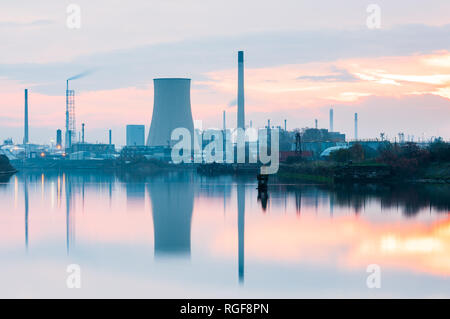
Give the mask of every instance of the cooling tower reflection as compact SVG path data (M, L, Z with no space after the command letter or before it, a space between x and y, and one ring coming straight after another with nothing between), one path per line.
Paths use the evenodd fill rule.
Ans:
M151 202L154 230L154 249L155 257L170 256L179 256L190 257L191 249L191 221L193 212L194 198L194 189L191 185L189 175L182 173L170 173L167 175L157 176L149 180L147 184L148 191ZM167 183L168 178L171 182Z

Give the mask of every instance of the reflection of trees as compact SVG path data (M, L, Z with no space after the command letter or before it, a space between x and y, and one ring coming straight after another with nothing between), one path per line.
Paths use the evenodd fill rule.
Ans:
M446 213L450 210L450 185L415 185L413 184L405 185L363 184L342 184L331 187L308 185L289 185L278 191L292 193L296 201L298 211L302 204L301 202L303 198L303 205L310 206L315 205L310 201L306 200L308 196L311 199L317 196L317 193L323 193L318 196L329 196L332 203L337 207L351 208L357 214L363 209L366 203L372 200L379 201L382 209L398 208L402 210L403 214L407 216L414 216L420 211L427 208Z
M378 199L381 203L382 209L388 209L396 207L401 208L405 216L411 216L415 215L421 210L427 208L431 208L441 212L448 212L450 208L450 186L446 185L356 185L339 185L334 188L334 192L336 199L338 205L347 205L352 202L353 207L361 207L361 203L369 199Z
M4 187L8 183L10 179L13 174L0 174L0 187Z

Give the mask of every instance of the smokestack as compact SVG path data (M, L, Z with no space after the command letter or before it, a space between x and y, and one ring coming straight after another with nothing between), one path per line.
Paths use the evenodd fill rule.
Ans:
M318 121L319 120L315 119L315 129L318 129Z
M287 121L285 118L284 123L284 130L287 131Z
M69 95L69 89L68 84L69 80L66 80L66 114L65 133L65 144L66 148L70 147L70 141L69 134L70 136L69 129L69 106L68 108L69 101L68 103Z
M244 99L244 52L239 50L238 55L238 95L237 104L238 108L237 113L237 127L240 128L245 129L245 122Z
M109 145L113 144L112 143L112 131L110 128L109 133Z
M268 119L268 125L267 126L269 130L270 128L270 119Z
M226 113L224 109L223 114L223 129L225 132L226 128Z
M358 113L355 113L354 116L354 124L355 136L355 140L358 140Z
M331 108L329 113L330 121L330 132L333 132L334 130L334 125L333 127L334 122L332 121L334 121L333 116L333 109Z
M81 141L84 145L85 141L85 123L82 123L82 141Z
M69 130L66 134L66 139L67 137L66 144L66 148L70 148L72 144L71 142L72 140L72 132Z
M29 127L28 126L28 89L25 89L25 97L24 116L24 133L23 144L27 144L29 142L28 131Z

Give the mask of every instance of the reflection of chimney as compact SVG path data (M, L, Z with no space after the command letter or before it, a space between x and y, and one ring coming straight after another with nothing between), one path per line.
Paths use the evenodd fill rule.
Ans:
M358 113L355 113L354 116L354 124L355 128L354 126L355 134L355 140L359 139L358 138Z
M244 241L245 219L245 187L242 183L238 183L237 188L237 193L238 215L238 270L239 282L242 283L244 282L244 259L245 255L244 250Z
M330 132L333 132L334 130L334 128L333 124L334 126L333 120L334 122L333 115L333 110L331 107L329 115L330 119Z
M244 52L239 50L238 55L238 96L237 103L238 107L237 116L237 127L240 128L244 129L245 127L245 122L244 99Z
M25 100L24 119L24 133L23 144L27 144L29 142L28 133L28 89L25 89Z
M29 208L28 189L28 178L26 175L24 178L24 194L25 222L25 247L26 251L28 251L29 235Z

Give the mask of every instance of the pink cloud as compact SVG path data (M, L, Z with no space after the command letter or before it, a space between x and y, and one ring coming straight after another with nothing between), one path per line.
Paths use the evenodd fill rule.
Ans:
M299 127L312 124L314 118L319 118L322 124L327 120L324 109L332 105L358 108L358 112L371 114L371 121L382 123L391 113L408 112L408 107L404 107L405 101L414 101L408 116L415 125L407 128L419 134L424 131L431 135L440 134L448 138L450 133L441 119L446 116L450 107L450 51L440 51L429 55L421 55L340 60L328 62L299 64L262 68L247 68L245 85L247 122L253 118L255 125L263 125L269 116L281 124L282 118L288 118L292 126ZM153 105L153 91L151 82L144 88L129 87L112 90L77 92L76 101L77 125L85 121L89 127L105 128L133 123L150 124ZM231 113L228 117L228 126L235 125L235 108L230 108L227 104L236 97L236 69L206 72L207 80L193 81L191 101L194 119L203 119L206 126L221 126L221 118L223 109ZM65 101L64 92L59 96L50 96L36 92L30 87L30 125L37 127L64 127ZM16 127L21 127L23 119L23 85L13 81L1 80L1 110L4 118L2 125ZM398 120L393 126L385 127L385 131L400 129ZM375 99L382 99L383 105L374 105ZM367 131L366 138L380 132ZM438 99L434 100L429 97L435 95ZM427 114L425 122L423 115ZM351 128L351 124L345 127Z

